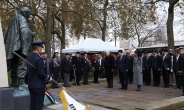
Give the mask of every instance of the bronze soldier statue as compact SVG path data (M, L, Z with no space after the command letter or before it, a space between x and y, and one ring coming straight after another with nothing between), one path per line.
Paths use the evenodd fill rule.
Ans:
M14 54L13 52L15 52L24 58L27 58L29 54L31 46L31 42L33 41L33 37L34 37L36 33L31 31L29 27L28 26L27 20L29 17L31 13L30 9L27 7L23 7L17 12L15 16L11 18L9 23L5 34L4 39L6 54L8 71L12 70L11 71L11 74L12 82L11 86L13 87L17 87L17 86L21 87L22 85L24 88L25 84L24 79L27 72L27 66L26 62L21 59L15 55ZM17 82L18 80L18 84Z

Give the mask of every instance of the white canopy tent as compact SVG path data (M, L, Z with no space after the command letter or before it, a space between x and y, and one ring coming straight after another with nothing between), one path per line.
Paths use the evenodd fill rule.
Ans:
M123 48L119 48L111 45L105 42L100 39L92 38L88 38L83 41L71 47L64 49L62 49L62 53L67 53L82 52L101 52L105 51L118 52L118 50L124 50Z

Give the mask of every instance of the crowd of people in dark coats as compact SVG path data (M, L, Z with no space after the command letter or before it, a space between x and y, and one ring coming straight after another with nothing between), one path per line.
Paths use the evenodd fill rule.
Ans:
M119 75L121 87L120 89L127 90L128 88L128 84L133 84L137 85L137 91L141 91L141 85L145 85L149 86L151 85L158 87L160 86L161 78L163 79L163 87L167 88L170 86L175 86L175 89L183 89L183 83L184 77L182 77L183 69L183 62L184 60L183 49L178 49L177 51L169 50L161 50L161 52L154 50L150 53L139 51L135 51L134 56L132 56L128 50L125 55L122 50L118 50L118 54L111 54L110 52L106 52L103 58L101 53L95 55L95 58L91 59L89 58L87 53L81 53L77 52L75 57L68 53L66 53L64 58L60 59L57 51L53 56L51 61L48 59L46 53L42 53L42 57L44 58L45 65L45 69L48 73L52 75L53 79L59 82L62 80L64 81L64 87L68 87L72 86L68 82L74 81L76 86L80 86L80 82L83 78L83 84L86 85L88 84L89 72L93 70L93 83L100 83L98 79L101 78L107 78L107 88L113 88L113 77ZM52 87L57 89L58 85L53 82ZM184 93L184 88L183 91Z

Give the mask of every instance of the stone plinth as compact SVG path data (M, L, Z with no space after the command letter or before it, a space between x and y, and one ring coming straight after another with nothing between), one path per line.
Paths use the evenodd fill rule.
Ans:
M154 103L149 104L142 106L138 107L137 106L135 110L173 110L177 109L182 108L184 107L184 97L182 96L183 97L179 97L165 100L156 102Z

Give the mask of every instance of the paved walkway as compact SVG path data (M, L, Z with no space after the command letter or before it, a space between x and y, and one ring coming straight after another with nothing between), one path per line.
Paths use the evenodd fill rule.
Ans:
M180 96L182 92L182 90L176 89L174 89L174 86L170 86L170 88L162 88L163 85L159 86L161 87L147 86L142 85L142 91L135 91L136 89L136 85L130 84L128 86L128 90L119 90L120 86L120 84L116 78L114 81L114 88L105 88L106 84L106 82L102 82L98 84L94 84L78 86L74 86L67 88L66 89L75 95L80 99L86 103L91 104L92 104L92 106L90 110L108 110L104 108L108 108L114 110L135 110L135 107L151 103L158 101L162 101L163 100L172 98ZM55 97L59 98L59 93L60 95L61 88L57 88L59 89L49 89L49 90ZM61 106L61 105L52 105L54 106L49 106L50 108L54 108L54 110L61 110ZM103 108L96 108L94 107L99 107L99 106ZM60 108L60 109L56 109L57 107Z

